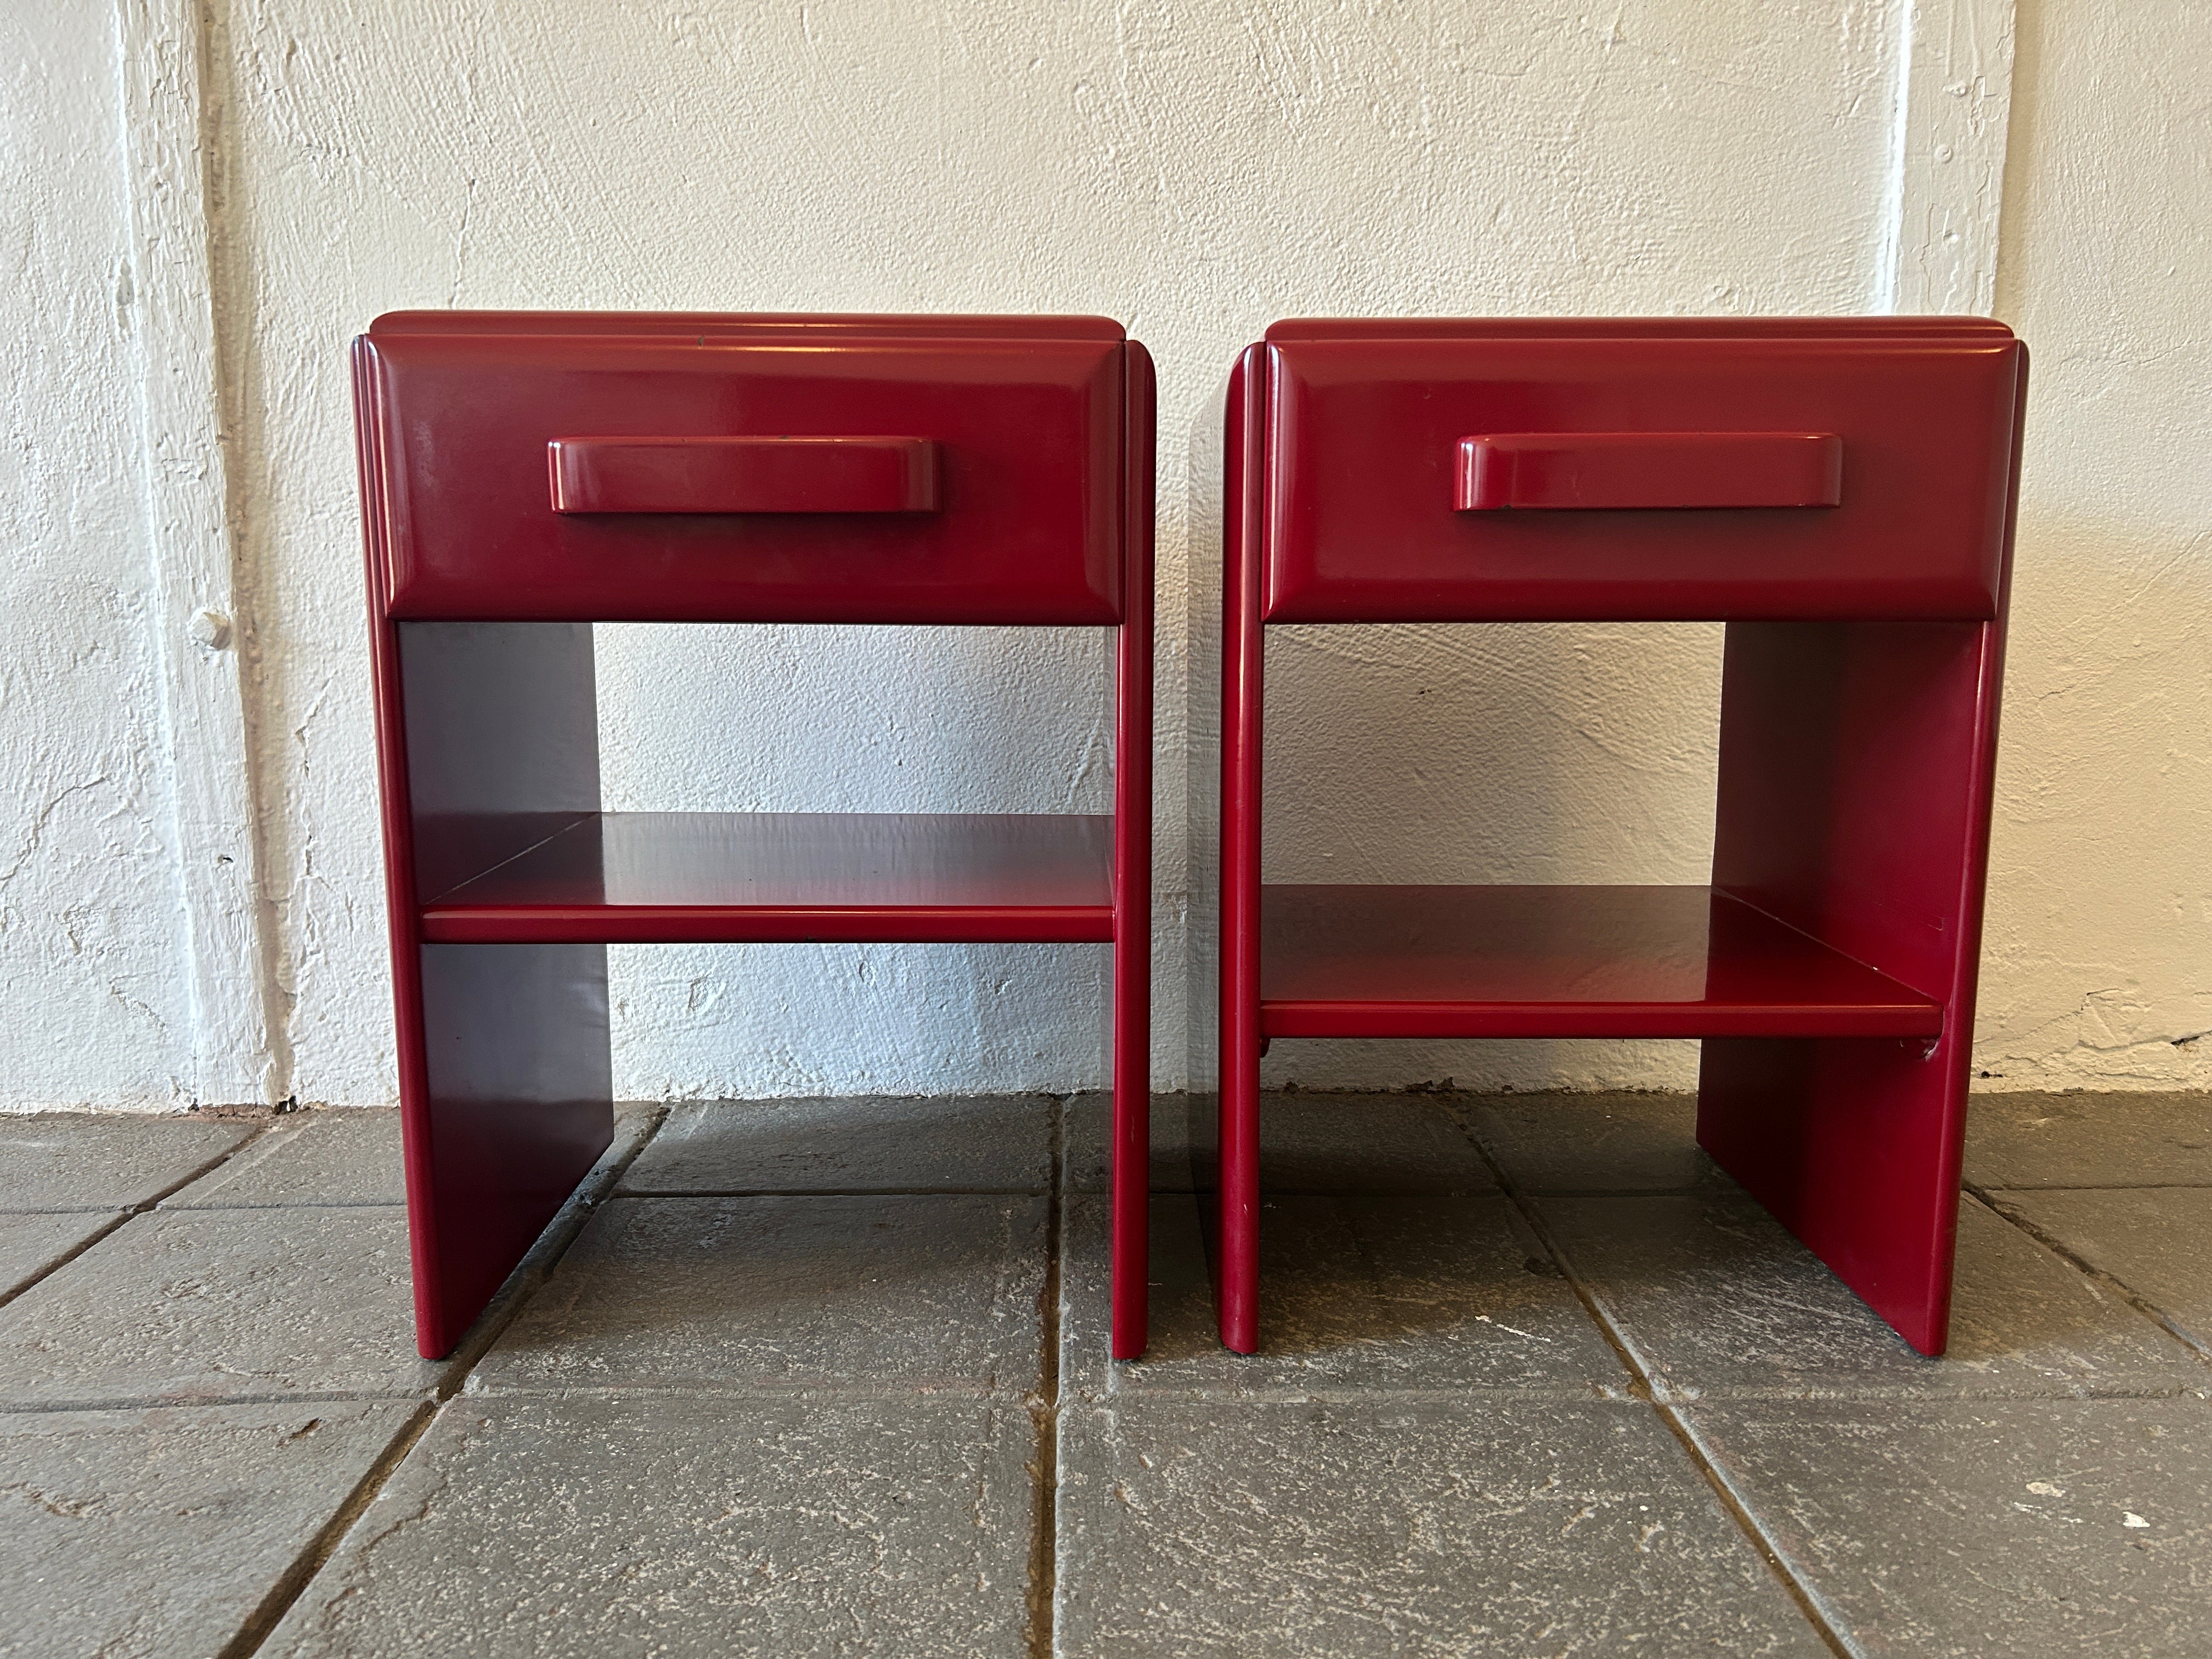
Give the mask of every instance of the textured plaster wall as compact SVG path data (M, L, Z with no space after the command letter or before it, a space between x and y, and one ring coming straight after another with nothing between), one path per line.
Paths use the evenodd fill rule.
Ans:
M1263 869L1268 880L1416 883L1701 883L1710 878L1722 631L1717 625L1604 624L1295 627L1270 631ZM1399 1042L1278 1043L1261 1064L1264 1083L1370 1087L1435 1080L1527 1087L1695 1087L1697 1046L1692 1042Z
M124 180L112 21L99 7L0 6L0 264L9 287L11 324L0 335L0 607L8 620L0 672L0 1107L56 1103L168 1105L189 1091L190 1026L177 877L162 830L168 806L157 665L147 629L149 586L142 481L133 450L138 420L131 337L136 303L127 273Z
M266 1093L366 1103L393 1093L344 341L381 310L421 306L1097 311L1126 320L1162 366L1158 1079L1208 1080L1220 380L1236 349L1286 313L1862 312L1899 295L1899 275L1995 242L1993 185L1948 226L1899 203L1954 152L1898 145L1899 90L1909 83L1964 132L2003 92L1931 71L1898 3L1636 0L1594 12L1348 3L882 4L495 0L118 0L125 30L198 52L216 361L248 754L200 757L252 778L265 904L204 963L267 981ZM2203 329L2189 299L2203 260L2205 112L2185 80L2204 19L2179 3L2025 20L2000 306L2039 350L1984 1023L1989 1087L2203 1078L2199 1050L2172 1039L2206 1027L2206 580ZM130 402L131 306L116 296L128 206L109 10L78 0L0 21L11 191L0 221L38 326L0 346L9 406L0 574L23 625L0 671L0 751L13 773L0 890L5 1101L155 1105L198 1096L154 662L177 617L149 617ZM1603 627L1292 630L1275 635L1268 866L1279 878L1698 881L1710 842L1717 629ZM1105 660L1094 635L605 628L599 639L609 806L1060 810L1106 799ZM878 947L617 951L618 1089L653 1095L1072 1087L1103 1078L1101 949ZM1691 1051L1670 1045L1285 1045L1267 1062L1278 1082L1682 1085ZM1996 0L1929 1L1929 15L2002 20Z
M1978 1058L1987 1087L2148 1087L2212 1085L2212 119L2203 71L2212 58L2212 14L2201 5L2068 6L2035 0L2022 5L1997 308L2034 349Z
M627 626L599 629L603 801L609 809L1048 812L1110 811L1110 663L1099 630ZM618 1088L639 1096L1025 1089L1064 1085L1101 1074L1109 954L1101 945L623 947L611 960Z
M1321 312L1845 310L1872 290L1893 64L1891 15L1880 6L1635 3L1584 16L1478 7L1152 5L387 5L240 0L224 12L235 275L251 294L243 453L270 750L286 809L269 831L302 1097L353 1100L390 1092L343 360L343 337L381 309L422 305L1106 311L1127 321L1162 363L1161 1080L1182 1078L1187 680L1194 662L1209 705L1212 642L1185 626L1218 591L1212 451L1218 383L1234 351L1277 314ZM919 641L868 634L801 641L787 629L684 641L608 629L604 648L611 799L672 804L1002 802L1017 807L1102 798L1096 642L984 638L927 671ZM1291 650L1285 760L1355 750L1418 690L1443 744L1431 794L1404 824L1354 825L1378 871L1412 860L1449 802L1538 835L1520 860L1603 870L1631 851L1688 877L1710 789L1705 635L1618 639L1612 629L1469 647L1421 635L1385 646L1370 666L1312 646ZM618 1086L660 1093L1073 1085L1103 1075L1096 950L622 952L617 990L628 1024ZM1562 822L1534 808L1529 769L1486 769L1515 732L1547 750L1544 789L1655 831ZM1622 723L1658 728L1656 757L1617 752ZM1322 830L1280 840L1289 866L1319 856ZM999 713L1020 717L1015 734L973 742ZM1320 1063L1382 1081L1364 1056ZM1577 684L1594 656L1611 698ZM1496 1061L1534 1081L1549 1060Z

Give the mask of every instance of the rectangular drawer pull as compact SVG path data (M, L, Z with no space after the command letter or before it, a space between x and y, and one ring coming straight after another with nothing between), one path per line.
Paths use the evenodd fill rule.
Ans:
M1832 434L1755 433L1564 433L1487 434L1462 438L1458 447L1454 507L1461 512L1504 509L1614 509L1836 507L1841 501L1842 441Z
M549 443L551 506L561 514L868 514L934 512L939 505L936 445L928 439L908 437L775 436L718 437L562 437Z

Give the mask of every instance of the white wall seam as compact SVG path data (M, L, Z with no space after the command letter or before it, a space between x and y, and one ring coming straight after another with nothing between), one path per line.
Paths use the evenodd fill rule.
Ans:
M161 740L166 757L192 1028L189 1047L193 1070L179 1091L191 1103L269 1103L283 1087L272 1043L256 813L245 719L243 627L235 604L228 478L212 295L203 105L204 19L197 0L120 0L118 19L124 133L148 544L155 602L152 629L160 669Z
M1875 310L1898 314L1988 314L1994 304L2014 50L2014 0L1905 0L1898 21L1898 89L1889 186L1892 222L1885 229Z

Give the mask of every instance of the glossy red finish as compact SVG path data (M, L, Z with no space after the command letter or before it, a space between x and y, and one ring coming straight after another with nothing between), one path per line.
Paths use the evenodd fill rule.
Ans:
M426 1358L448 1353L613 1135L605 951L599 945L481 949L434 945L423 939L418 894L503 857L596 803L599 785L591 629L581 625L394 624L380 617L373 625L374 678L400 1095L418 1344Z
M453 335L659 338L716 343L778 340L836 347L849 338L939 339L994 342L1033 340L1121 343L1126 338L1121 324L1102 316L1016 314L770 313L430 310L388 313L376 319L372 331L380 337Z
M630 812L589 815L425 903L420 921L424 939L453 943L581 943L866 941L1110 941L1115 935L1112 819L1107 816Z
M1226 401L1222 719L1219 1123L1215 1159L1218 1190L1217 1297L1221 1340L1236 1352L1254 1352L1257 1343L1258 1168L1261 908L1260 847L1264 648L1261 603L1267 464L1264 419L1267 362L1264 349L1255 345L1244 353L1231 376Z
M1396 342L1566 339L1575 341L1828 339L1874 343L1935 337L2004 343L2014 339L2008 325L1992 319L1959 316L1698 317L1548 317L1372 319L1360 318L1280 319L1269 326L1263 337L1269 345L1313 340ZM412 313L441 318L453 313Z
M1701 1036L1700 1142L1917 1348L1936 1354L1945 1345L2027 357L2002 325L1964 319L1280 323L1240 362L1230 389L1224 643L1220 1309L1224 1341L1244 1352L1256 1346L1258 1052L1272 1036ZM1726 620L1714 878L1711 889L1260 887L1262 620L1510 619L1530 617ZM1761 441L1672 488L1705 495L1704 507L1590 509L1589 466L1616 499L1648 499L1657 478L1600 452L1624 433L1645 440L1638 465L1690 435ZM1584 481L1501 471L1458 446L1468 435L1568 444ZM1772 495L1820 496L1829 479L1809 464L1825 435L1841 440L1838 506L1780 507ZM1767 467L1763 505L1716 506Z
M1898 1046L1811 1042L1706 1043L1701 1068L1699 1139L1720 1162L1922 1352L1941 1352L1948 1324L1956 1196L1967 1091L2002 651L2001 623L1973 624L1741 624L1731 628L1724 659L1714 881L1939 999L1948 1013L1941 1042Z
M1115 956L1115 1352L1145 1346L1151 819L1152 380L1149 357L1106 319L401 313L379 320L354 355L418 1343L427 1356L447 1353L612 1136L605 944L617 941L884 939L1112 941ZM591 622L617 620L1118 624L1115 814L1101 816L601 813Z
M2011 471L2017 343L1987 327L1735 331L1709 325L1703 333L1493 330L1471 337L1270 333L1267 423L1271 459L1263 615L1270 621L1844 617L1990 618L1996 611ZM1492 434L1568 441L1699 433L1833 435L1842 445L1840 503L1824 512L1753 505L1669 501L1645 512L1613 501L1596 511L1455 511L1463 438ZM1707 485L1744 483L1742 466L1699 465Z
M1267 886L1263 888L1260 1021L1263 1037L1674 1037L1786 1036L1934 1036L1942 1027L1942 1005L1736 899L1701 886Z
M863 514L930 512L938 507L938 459L935 445L927 439L890 437L792 437L720 438L659 437L556 439L549 445L550 505L557 514Z
M1123 344L1082 325L1063 337L712 330L673 334L658 323L606 332L422 331L381 319L362 342L360 378L389 615L426 619L1112 624L1122 620ZM879 433L932 443L936 452L935 511L560 512L548 495L549 445L571 440L848 438ZM642 483L632 451L624 483Z
M1497 434L1465 437L1460 441L1454 504L1459 511L1813 507L1834 507L1841 502L1842 442L1834 434L1747 433L1577 433L1566 434Z
M1150 1010L1153 700L1153 512L1155 375L1149 352L1133 341L1127 348L1127 455L1124 492L1126 619L1117 641L1114 854L1114 935L1119 942L1113 963L1112 1049L1113 1090L1110 1182L1110 1352L1117 1359L1139 1357L1147 1340L1150 1154Z
M416 1109L404 1115L410 1239L416 1264L418 1343L426 1358L449 1352L612 1139L613 1110L605 949L601 945L475 946L424 944L417 951L418 975L411 988L420 1010L420 1076L414 1081Z

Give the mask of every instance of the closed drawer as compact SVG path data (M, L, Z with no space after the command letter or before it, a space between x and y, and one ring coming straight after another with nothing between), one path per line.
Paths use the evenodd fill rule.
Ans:
M1123 346L1120 328L1102 319L894 319L483 316L401 316L380 320L359 345L356 363L373 568L391 617L439 619L1113 623L1121 617Z
M1996 614L2007 551L2022 348L2002 325L1970 319L1841 319L1821 322L1283 324L1269 332L1268 492L1263 614L1271 621L1873 617L1979 618Z

